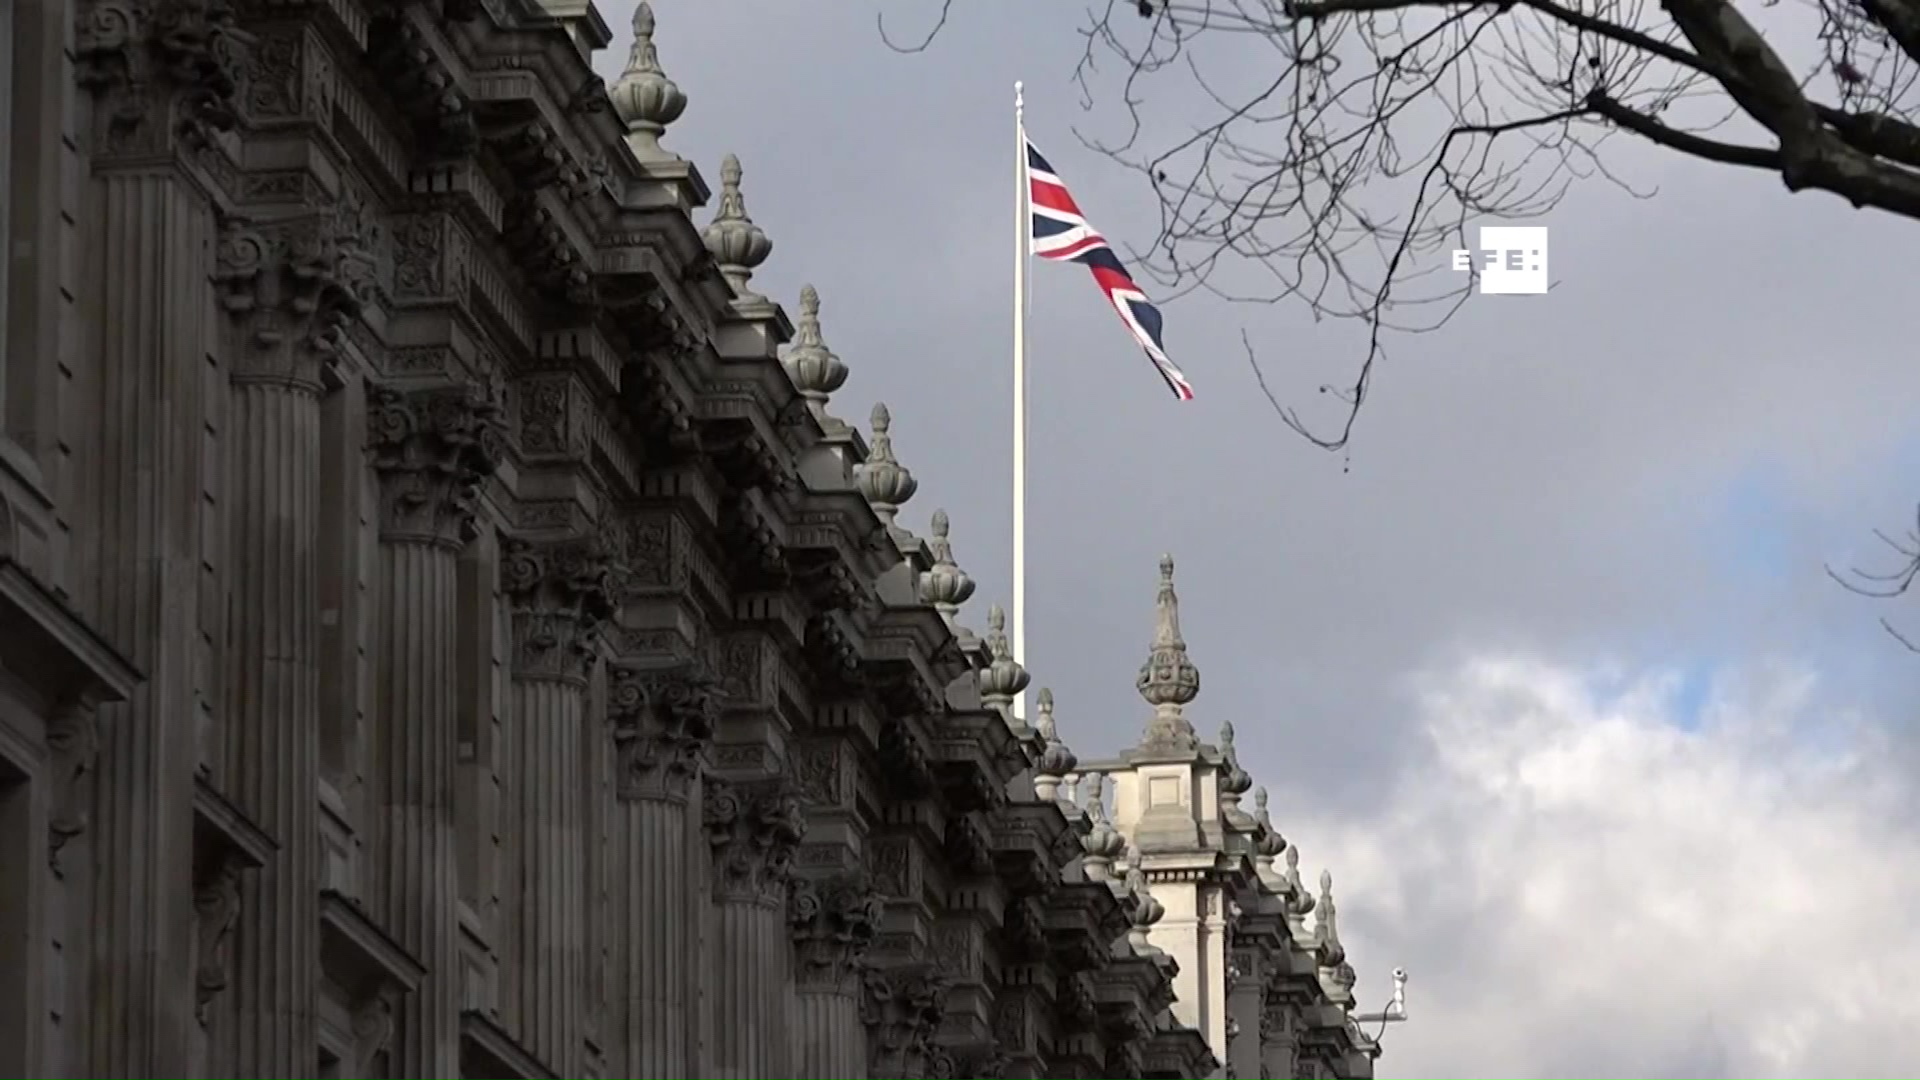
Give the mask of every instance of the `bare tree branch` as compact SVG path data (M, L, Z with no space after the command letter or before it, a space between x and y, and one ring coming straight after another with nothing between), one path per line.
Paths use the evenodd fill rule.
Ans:
M1320 385L1314 405L1288 402L1285 379L1272 379L1249 332L1241 340L1257 385L1279 420L1322 449L1346 449L1391 338L1438 330L1473 296L1474 275L1451 274L1451 251L1466 248L1470 223L1527 221L1553 209L1573 181L1598 178L1645 198L1608 169L1606 140L1618 134L1705 162L1772 173L1789 192L1825 191L1858 207L1920 221L1920 0L1508 0L1091 0L1075 75L1094 130L1079 133L1083 144L1142 177L1158 201L1158 227L1131 255L1165 302L1199 291L1250 305L1304 304L1318 320L1357 320L1365 344L1338 385ZM1888 578L1856 573L1842 582L1869 596L1904 596L1920 574L1920 529Z
M1874 535L1895 552L1900 558L1891 571L1879 573L1853 568L1844 574L1837 572L1830 566L1825 568L1828 576L1850 591L1860 595L1880 599L1891 599L1906 596L1920 577L1920 510L1916 510L1916 526L1909 531L1904 540L1898 540L1877 529ZM1882 618L1880 623L1886 631L1912 651L1920 654L1920 646L1899 630L1888 619Z
M907 46L898 45L888 35L885 24L885 11L876 13L876 26L881 39L888 47L905 54L924 52L947 24L951 12L952 0L941 0L937 18L934 24L918 44Z

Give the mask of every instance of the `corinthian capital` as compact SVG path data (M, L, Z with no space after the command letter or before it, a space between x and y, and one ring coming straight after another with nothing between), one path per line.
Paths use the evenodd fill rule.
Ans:
M79 5L74 45L78 82L95 93L103 109L100 144L90 148L97 153L169 150L175 137L188 150L210 146L216 132L231 130L237 122L234 96L249 37L235 28L232 7L223 0L84 0Z
M921 964L903 968L868 972L863 981L862 1019L869 1031L870 1075L878 1076L920 1077L928 1074L934 1038L944 1020L949 981L944 973Z
M791 860L806 831L802 797L785 778L738 784L711 778L707 779L702 821L712 850L715 896L722 901L759 903L771 906L782 904L791 875Z
M346 199L330 211L267 222L230 218L222 223L214 279L222 304L241 335L231 360L235 380L276 382L316 392L321 388L320 368L340 352L349 326L371 290L373 259L362 242L370 227L363 206L355 199Z
M583 685L594 660L599 631L612 609L610 598L611 564L606 552L595 540L579 539L542 542L511 540L507 543L501 570L501 585L512 609L513 676L520 679L559 680Z
M698 776L718 718L719 692L716 682L704 672L690 666L661 670L619 665L609 671L608 708L616 750L617 796L625 800L660 800L685 802L692 780Z
M477 386L459 385L406 390L378 386L370 390L368 429L372 463L382 482L382 537L388 541L426 543L457 550L473 537L479 488L501 459L503 428L498 409Z
M860 970L867 951L877 933L884 911L885 897L874 889L864 873L854 872L821 879L799 878L793 883L788 900L788 922L795 942L798 986L804 990L835 990L851 993L858 987L849 977Z

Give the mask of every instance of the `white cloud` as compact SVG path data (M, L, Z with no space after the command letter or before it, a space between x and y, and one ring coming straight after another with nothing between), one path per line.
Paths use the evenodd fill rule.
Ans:
M1361 970L1363 1005L1376 1007L1390 966L1409 967L1412 1020L1387 1031L1381 1076L1911 1076L1920 1059L1920 827L1903 814L1894 762L1858 717L1823 714L1815 678L1803 671L1770 666L1719 679L1698 718L1683 729L1674 677L1570 668L1528 659L1482 659L1419 683L1424 750L1376 811L1336 821L1318 820L1309 806L1292 807L1287 819L1309 865L1333 864L1345 938Z

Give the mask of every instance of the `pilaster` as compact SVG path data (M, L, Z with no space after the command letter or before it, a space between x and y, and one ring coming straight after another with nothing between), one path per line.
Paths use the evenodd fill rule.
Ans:
M788 920L795 947L795 988L794 1045L791 1063L795 1075L861 1079L868 1075L867 1039L862 1022L861 1003L866 953L877 933L884 910L884 897L873 889L865 874L857 871L817 878L796 879L789 896Z
M205 257L215 243L213 210L189 158L229 116L230 68L223 51L232 41L203 7L184 2L141 6L106 1L82 4L75 53L80 81L95 93L84 143L92 163L80 214L86 247L78 280L89 284L80 321L90 336L77 352L91 361L75 376L87 438L78 440L73 520L90 526L80 535L71 578L79 608L148 678L124 703L103 707L89 842L108 857L95 858L88 962L74 965L93 977L87 992L75 994L73 1017L86 1028L86 1060L75 1071L101 1076L189 1075L196 1036L193 1001L180 980L194 968L193 779L198 763L198 722L204 703L195 677L202 659L201 571L206 499L209 329L215 325Z
M1265 995L1258 1029L1261 1051L1262 1077L1290 1078L1299 1076L1297 1061L1299 1038L1297 1027L1296 1011L1283 994L1270 988Z
M1256 949L1235 947L1230 950L1226 986L1226 1025L1225 1041L1219 1054L1223 1062L1223 1075L1228 1079L1262 1075L1263 1050L1261 1033L1264 977L1261 954Z
M376 794L375 895L384 926L428 969L419 989L403 1002L391 1058L395 1075L430 1077L460 1076L460 980L453 758L457 747L457 555L474 530L478 488L500 459L498 410L473 386L435 385L419 388L377 387L371 391L369 430L371 460L381 482L380 561L376 591L376 690L373 776Z
M705 784L702 822L711 850L711 883L714 911L713 963L709 971L714 1028L710 1043L715 1072L727 1077L769 1077L789 1074L790 1039L786 1013L792 990L791 958L785 921L792 858L806 831L799 790L783 777L737 783L709 777Z
M536 541L508 540L501 565L502 589L512 612L512 706L509 721L516 747L511 788L515 814L511 909L514 929L508 973L511 1025L532 1054L562 1076L581 1076L588 988L586 925L590 910L587 891L586 755L583 720L588 673L595 658L600 627L610 613L610 565L602 545L587 539Z
M267 225L223 221L214 278L231 327L224 350L229 376L226 442L231 467L227 486L228 546L224 707L219 715L224 782L232 797L281 847L243 898L237 920L234 1070L250 1076L296 1076L310 1069L316 1043L316 980L286 976L317 968L321 874L318 808L320 665L317 547L321 475L321 400L348 321L357 315L370 261L359 248L361 222L352 207L342 213L308 214Z
M616 660L607 675L607 719L614 745L615 795L619 803L614 834L615 862L622 875L615 892L623 921L618 976L622 1051L614 1057L628 1076L690 1076L698 1072L693 1040L697 984L709 975L700 950L705 903L695 906L690 882L703 865L701 853L692 847L688 804L697 795L718 712L717 687L703 671L689 665L659 670Z

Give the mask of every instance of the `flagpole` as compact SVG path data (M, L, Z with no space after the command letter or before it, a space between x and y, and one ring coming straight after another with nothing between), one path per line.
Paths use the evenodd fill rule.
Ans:
M1016 187L1013 352L1013 458L1012 645L1014 660L1024 666L1026 657L1025 535L1027 430L1028 426L1026 357L1027 268L1031 227L1026 144L1023 115L1023 83L1014 82L1014 100L1016 137ZM1015 717L1025 718L1026 694L1023 688L1015 702Z

